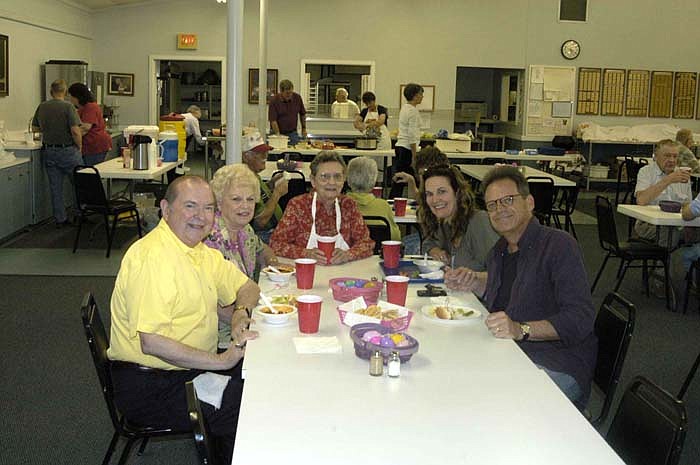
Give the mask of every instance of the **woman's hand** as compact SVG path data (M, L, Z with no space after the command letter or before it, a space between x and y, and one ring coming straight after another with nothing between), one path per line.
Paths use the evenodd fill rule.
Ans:
M333 252L330 263L335 265L344 263L348 262L352 260L352 258L348 250L343 250L336 248Z
M308 258L315 259L319 265L326 265L327 260L325 253L318 248L313 249L305 249L305 257Z
M436 247L428 251L428 255L432 258L436 260L440 261L447 265L451 265L451 256L444 250Z

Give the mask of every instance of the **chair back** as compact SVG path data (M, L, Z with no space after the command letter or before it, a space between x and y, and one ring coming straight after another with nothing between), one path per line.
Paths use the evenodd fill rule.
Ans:
M614 212L610 202L606 197L600 196L596 196L596 208L597 224L600 244L603 249L607 251L617 251L619 247L618 239L615 222Z
M104 397L112 423L116 431L123 431L122 426L113 397L114 391L110 368L110 361L107 356L107 350L109 346L109 340L98 309L96 302L92 293L88 292L84 297L81 307L81 313L83 325L85 333Z
M74 168L73 175L76 197L79 209L83 210L88 209L92 210L99 209L99 210L108 208L108 201L99 171L93 166L78 165Z
M535 202L534 212L539 219L548 222L551 215L553 206L555 189L554 184L554 180L548 177L542 176L533 176L527 178L530 193L533 197Z
M189 381L185 383L188 411L190 423L193 433L196 448L202 464L205 465L212 465L214 463L211 445L204 425L204 421L199 400L197 396L193 381Z
M505 163L505 159L504 158L494 157L487 157L482 159L481 164L484 165L493 165L497 163Z
M636 310L634 304L613 291L607 295L599 310L595 322L595 333L598 339L598 352L593 381L597 387L601 390L605 397L600 413L592 422L595 425L600 425L605 421L612 403L619 381L621 373L634 329Z
M687 431L687 415L685 405L680 401L651 381L639 375L632 381L624 394L606 437L607 441L625 463L633 465L676 465L679 461Z
M368 215L366 216L362 216L369 230L371 239L375 242L373 254L378 255L381 253L382 245L382 241L389 240L391 239L391 233L389 221L385 217Z
M297 170L288 170L287 172L295 176L288 180L288 190L287 194L280 198L279 203L280 207L284 210L289 201L294 197L306 193L307 189L306 179L303 173ZM285 173L282 171L275 171L272 175L272 177L280 173Z

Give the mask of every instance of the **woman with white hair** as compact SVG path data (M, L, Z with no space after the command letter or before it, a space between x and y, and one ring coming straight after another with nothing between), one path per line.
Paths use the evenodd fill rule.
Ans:
M348 163L347 182L351 190L347 195L356 202L360 211L363 216L377 216L385 218L388 222L390 226L391 240L401 240L401 234L397 224L395 222L391 207L386 200L375 197L371 192L376 183L378 172L376 161L368 157L355 157Z
M239 269L256 282L259 269L270 264L274 265L278 263L277 257L270 247L263 243L254 232L250 224L255 211L255 206L260 196L258 177L244 164L225 165L216 172L211 184L217 203L213 228L203 242L210 247L219 250L226 259L237 265ZM231 344L231 329L229 324L219 322L219 348L226 348Z
M676 135L676 141L680 143L679 152L677 163L679 167L687 167L691 168L693 173L700 173L700 164L691 149L694 144L693 134L691 130L683 128L679 130Z
M336 91L336 99L331 106L331 114L332 118L353 119L360 113L359 107L357 105L354 101L348 99L348 93L346 89L342 88L338 88Z

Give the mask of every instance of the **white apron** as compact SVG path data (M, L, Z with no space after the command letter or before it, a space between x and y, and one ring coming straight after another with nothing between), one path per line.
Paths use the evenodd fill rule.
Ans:
M342 250L349 250L349 247L340 233L342 221L338 198L335 199L336 227L338 233L331 238L335 240L335 248ZM312 214L312 225L308 241L306 247L308 249L314 249L318 248L318 239L320 236L316 233L315 222L317 193L314 192L312 202L311 212Z
M386 125L382 124L379 129L380 129L380 136L377 145L377 149L382 150L391 150L391 140L389 131ZM379 116L378 111L370 111L368 110L364 120L365 123L370 120L378 120Z

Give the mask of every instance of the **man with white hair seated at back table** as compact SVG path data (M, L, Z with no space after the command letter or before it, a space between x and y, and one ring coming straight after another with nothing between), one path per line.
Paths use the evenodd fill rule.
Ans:
M348 99L348 91L341 87L336 90L336 99L331 106L331 114L332 118L354 119L360 112L359 108L355 102Z
M690 201L692 197L689 171L677 169L677 161L679 153L679 144L669 139L664 139L657 143L654 152L654 162L640 169L635 190L636 204L641 205L658 205L661 200L675 201L684 203ZM640 238L656 242L656 226L638 220L635 225L635 231ZM660 244L664 245L668 244L668 228L663 228L658 239ZM672 245L678 242L676 238Z
M191 105L187 108L187 112L182 114L185 119L186 143L186 149L188 154L196 153L197 147L204 146L204 142L202 137L199 123L199 119L201 119L202 113L200 108L196 105Z

